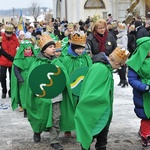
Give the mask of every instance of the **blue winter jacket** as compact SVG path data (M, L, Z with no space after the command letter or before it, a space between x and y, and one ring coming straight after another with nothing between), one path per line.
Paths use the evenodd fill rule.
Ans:
M134 110L137 116L142 119L147 119L146 115L144 111L143 100L143 92L145 92L146 84L142 83L140 78L136 72L130 68L129 67L128 73L128 77L129 83L133 88L133 99L135 107Z

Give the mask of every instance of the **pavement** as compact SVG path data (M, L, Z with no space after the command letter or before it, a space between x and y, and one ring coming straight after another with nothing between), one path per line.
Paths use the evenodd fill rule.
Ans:
M110 126L110 130L109 132L107 150L142 150L140 138L138 135L138 132L140 123L140 119L137 118L134 112L134 107L132 97L132 89L130 86L123 88L119 87L121 86L116 86L119 81L118 76L115 72L114 75L114 99L113 118ZM33 132L27 119L23 117L23 112L19 112L19 109L16 109L14 112L11 107L11 101L7 94L7 99L2 99L0 98L0 150L53 150L50 146L49 137L50 136L48 132L43 132L41 136L41 142L36 144L33 140ZM76 138L75 137L69 138L65 138L63 137L63 133L60 133L60 141L64 148L64 150L79 150L81 149L79 143L76 142ZM93 142L91 146L91 150L94 150L94 146L95 142ZM0 89L0 95L1 97L1 87Z

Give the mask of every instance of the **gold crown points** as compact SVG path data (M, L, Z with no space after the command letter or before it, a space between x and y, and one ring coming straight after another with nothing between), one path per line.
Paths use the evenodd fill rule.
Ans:
M124 60L126 60L128 57L129 56L129 52L127 50L119 48L118 46L114 51L114 52L116 55L117 56L121 59Z
M66 26L69 28L74 28L74 24L72 23L70 23Z
M86 42L86 35L84 34L81 35L77 33L71 35L71 39L72 43L81 43L81 44Z
M49 34L42 34L44 35L40 36L40 38L38 42L38 46L42 48L49 42L53 41L53 39L51 38Z
M62 47L61 42L62 41L56 41L55 44L55 48L61 48Z
M118 26L119 29L124 29L122 30L126 29L126 25L123 23L119 23Z
M10 32L14 31L13 30L13 26L9 24L10 25L6 25L5 27L5 31Z
M100 15L94 15L91 19L91 21L95 23L97 21L102 18L101 17Z

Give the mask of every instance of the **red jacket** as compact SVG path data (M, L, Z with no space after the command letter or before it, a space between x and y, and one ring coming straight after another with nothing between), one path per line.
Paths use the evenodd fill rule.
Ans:
M16 52L16 48L19 47L19 42L15 34L12 34L12 35L9 40L4 33L3 35L2 33L2 47L5 51L7 53L13 57L15 56ZM0 57L0 65L2 66L11 67L12 66L12 62L2 55Z

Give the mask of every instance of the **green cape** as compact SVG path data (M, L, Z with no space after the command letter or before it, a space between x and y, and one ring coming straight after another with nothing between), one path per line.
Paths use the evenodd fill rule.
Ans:
M75 109L77 104L78 98L78 96L73 95L71 90L71 86L69 85L70 90L69 93L70 91L69 95L72 95L72 98L68 97L68 91L63 91L63 100L61 104L61 111L62 111L64 115L61 116L61 128L62 131L70 131L75 130L74 117ZM89 66L89 68L92 64L92 61L90 57L86 54L83 54L83 55L76 57L69 55L65 56L62 60L62 62L66 69L69 76L70 76L73 71L82 66ZM67 125L66 127L66 122L63 122L62 120L66 120L64 119L67 118ZM70 77L69 78L69 83L70 85L71 84Z
M137 47L131 58L127 61L127 65L131 68L139 75L142 80L142 83L144 83L148 85L150 85L150 58L146 58L148 54L149 51L150 53L150 38L148 37L144 37L137 40ZM149 110L150 102L150 94L148 93L143 93L144 110L146 115L149 120L150 116L150 108Z
M77 135L77 141L81 143L82 147L87 150L89 148L92 141L94 135L100 133L105 126L110 123L112 117L112 113L113 93L113 87L114 83L113 80L112 69L110 65L105 65L101 63L96 63L92 65L92 66L85 77L83 83L81 90L81 92L79 102L76 108L75 117L75 123Z
M38 133L43 131L46 129L51 127L52 125L52 106L51 99L43 98L39 98L34 95L29 86L28 86L26 90L26 94L25 96L27 100L27 111L28 119L34 132L38 132ZM39 56L35 62L32 67L29 71L29 75L33 69L37 66L38 66L42 64L46 64L51 63L51 64L59 66L64 72L66 76L66 86L65 91L67 91L67 93L71 93L69 92L70 88L70 85L68 81L69 78L67 74L66 70L63 65L57 58L52 60L50 60L46 58L40 58ZM63 118L65 119L61 121L64 122L65 126L67 126L66 122L66 118ZM62 111L61 114L62 112L61 116L63 116L64 115ZM71 95L68 95L68 97L71 97ZM29 80L29 77L28 78Z
M17 108L18 108L18 104L21 103L23 109L24 108L25 110L26 106L26 99L24 95L24 91L25 91L27 84L26 79L28 75L28 71L29 69L32 65L35 60L36 51L33 46L30 42L31 41L26 40L22 42L21 42L20 46L18 50L14 59L12 67L11 80L11 94L12 108L13 110ZM14 72L14 65L18 67L21 71L21 76L23 77L24 81L20 86ZM24 54L24 49L28 47L30 47L32 48L33 56L29 57L25 57Z

